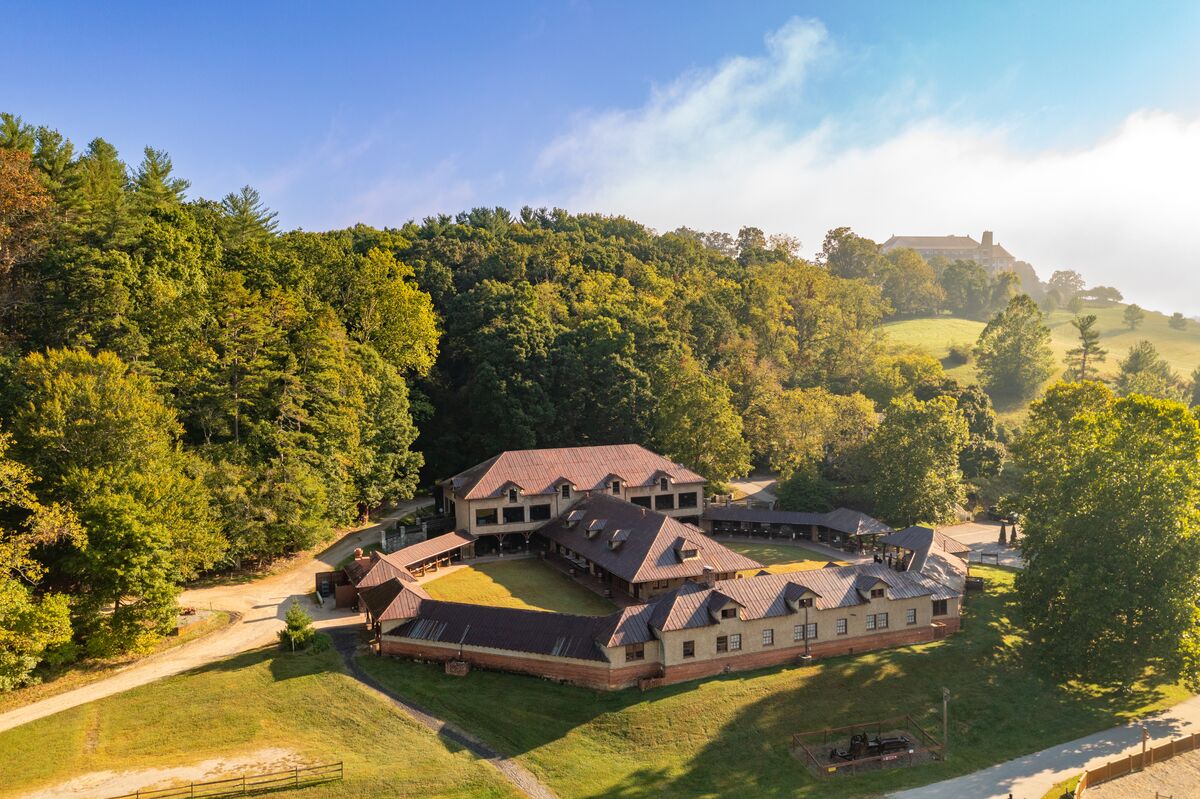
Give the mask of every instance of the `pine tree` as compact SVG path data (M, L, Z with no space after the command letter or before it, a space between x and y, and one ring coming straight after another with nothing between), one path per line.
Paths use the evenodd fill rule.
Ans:
M1100 333L1094 328L1097 321L1096 315L1090 314L1085 316L1078 316L1070 322L1079 334L1080 345L1068 351L1066 361L1070 378L1077 381L1093 379L1099 374L1096 364L1104 361L1108 351L1099 345Z
M1145 315L1144 311L1136 304L1131 304L1125 308L1123 316L1126 324L1130 330L1136 330L1139 325L1143 322Z
M247 184L238 192L230 193L223 198L221 205L225 215L224 232L224 240L227 246L236 247L252 241L262 241L272 238L277 230L277 213L269 210L263 203L258 191Z
M144 150L144 157L135 174L133 184L133 196L138 209L143 212L178 205L184 201L186 189L190 186L189 181L171 176L173 168L172 160L166 152L147 146Z
M314 638L316 631L312 624L312 617L301 608L298 603L294 600L285 617L285 628L279 631L278 636L282 646L293 651L305 648Z

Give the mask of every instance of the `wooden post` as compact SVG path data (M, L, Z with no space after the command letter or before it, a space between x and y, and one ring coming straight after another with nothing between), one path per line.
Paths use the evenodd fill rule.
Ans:
M242 776L242 791L243 795L245 794L247 789L246 784L246 777L244 773Z
M943 691L943 743L942 747L943 761L948 760L948 702L950 695L950 690L944 686Z
M299 769L297 766L294 770L294 783L298 788L299 784Z

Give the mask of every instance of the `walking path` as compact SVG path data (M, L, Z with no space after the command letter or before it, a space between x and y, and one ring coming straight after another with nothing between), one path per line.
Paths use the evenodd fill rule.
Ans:
M186 591L179 598L180 605L229 611L240 615L237 621L223 630L136 662L106 678L0 714L0 732L8 729L169 676L200 667L273 642L292 600L302 601L318 627L345 622L346 612L307 603L306 598L315 589L314 573L331 568L359 547L378 540L380 531L393 520L431 502L427 498L404 503L383 520L351 531L318 555L299 559L282 572L259 580L235 585L223 585Z
M517 761L502 754L471 734L435 716L427 710L385 687L361 670L356 657L358 642L356 634L350 631L341 630L333 633L334 641L349 674L366 687L433 732L468 750L494 767L519 791L532 799L558 799L555 794Z
M1161 744L1172 738L1200 731L1200 695L1187 700L1159 714L1053 747L957 778L891 794L889 799L1006 799L1010 795L1015 799L1039 799L1054 785L1088 769L1098 767L1104 763L1141 750L1141 725L1150 731L1151 745ZM954 756L953 741L951 741L950 758Z

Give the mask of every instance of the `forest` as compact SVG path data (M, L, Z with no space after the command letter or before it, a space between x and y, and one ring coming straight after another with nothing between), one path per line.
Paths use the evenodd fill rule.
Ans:
M938 521L999 478L1013 433L997 424L988 390L957 384L929 354L891 347L877 329L889 317L946 310L991 318L978 354L992 394L1029 391L1047 377L1040 312L1015 273L988 274L973 263L928 264L911 249L889 253L844 227L830 231L815 261L801 258L796 240L745 226L735 236L685 229L659 233L626 218L543 209L480 208L381 230L363 226L325 232L280 231L275 215L249 185L216 200L191 199L167 152L149 147L129 163L101 137L78 149L58 132L5 113L0 119L0 447L4 494L0 513L0 689L21 684L39 663L105 656L143 648L173 626L179 586L211 571L254 567L323 542L337 529L504 449L636 441L697 469L719 490L725 480L761 466L781 473L784 505L815 510L851 503L898 525Z

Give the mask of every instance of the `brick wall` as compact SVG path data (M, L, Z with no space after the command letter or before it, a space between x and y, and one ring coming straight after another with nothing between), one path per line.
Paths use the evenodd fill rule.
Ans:
M672 684L733 671L759 669L799 660L803 653L803 647L787 646L704 660L688 661L665 667L652 660L628 666L616 666L606 663L545 656L526 656L513 652L462 648L461 658L473 667L528 674L603 690L612 690L636 685L642 680L654 680L654 684ZM813 642L809 652L814 659L841 656L879 649L935 641L935 629L929 625L849 639ZM403 639L384 637L380 645L381 654L441 662L460 658L459 648ZM959 618L945 618L945 635L958 631Z

